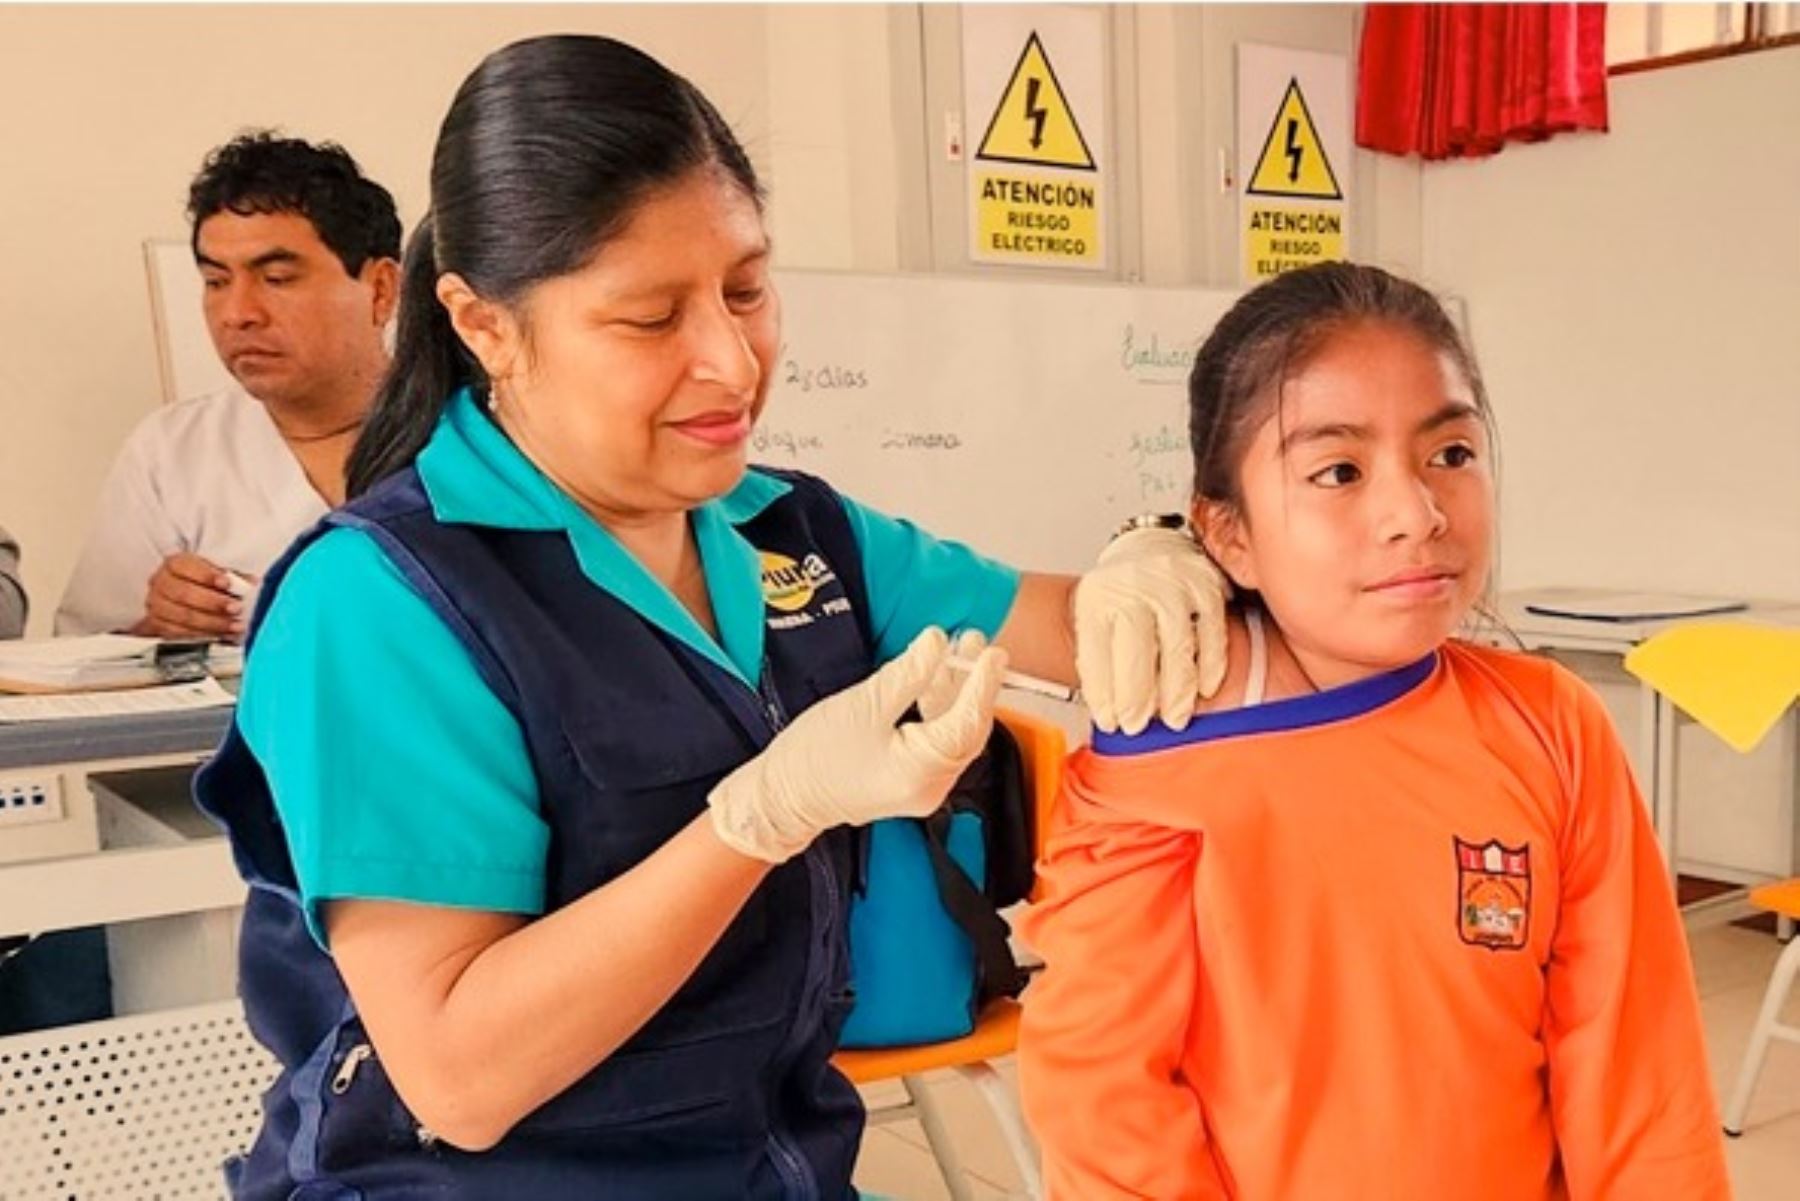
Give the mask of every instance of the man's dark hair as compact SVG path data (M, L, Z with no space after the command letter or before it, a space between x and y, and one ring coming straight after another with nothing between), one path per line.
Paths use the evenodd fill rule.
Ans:
M240 215L292 213L305 217L352 277L371 259L400 258L401 227L393 198L386 189L364 176L353 157L335 142L313 144L265 130L245 133L211 152L190 186L187 211L191 224L191 246L198 258L198 233L202 222L224 210Z

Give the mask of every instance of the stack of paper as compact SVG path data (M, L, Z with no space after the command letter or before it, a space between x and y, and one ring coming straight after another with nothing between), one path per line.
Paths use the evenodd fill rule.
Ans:
M29 722L66 721L118 716L156 714L230 706L236 699L214 679L208 678L195 682L132 689L21 696L0 696L0 725Z
M193 679L206 674L207 643L167 642L153 638L114 634L79 637L0 642L0 692L31 693L58 693L141 687Z

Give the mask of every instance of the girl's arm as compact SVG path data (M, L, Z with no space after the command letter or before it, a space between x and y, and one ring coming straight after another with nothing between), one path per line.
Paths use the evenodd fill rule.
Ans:
M1062 816L1079 803L1067 790L1058 808L1060 832L1051 840L1038 872L1042 897L1027 914L1020 933L1048 962L1026 993L1019 1051L1019 1077L1024 1110L1041 1144L1049 1201L1115 1201L1147 1197L1177 1201L1222 1201L1230 1195L1210 1149L1199 1097L1180 1072L1196 994L1198 968L1192 889L1199 840L1194 834L1139 825L1088 824Z
M1573 799L1559 849L1562 865L1560 914L1547 971L1547 1004L1544 1022L1552 1112L1571 1201L1618 1201L1670 1197L1693 1201L1729 1201L1730 1193L1690 959L1666 870L1621 747L1600 700L1578 681L1565 677L1567 726L1560 734L1569 762Z

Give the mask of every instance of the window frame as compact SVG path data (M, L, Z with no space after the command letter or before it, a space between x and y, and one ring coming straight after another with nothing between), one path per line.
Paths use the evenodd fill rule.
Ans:
M1611 77L1685 65L1800 44L1800 31L1772 35L1765 32L1764 25L1770 4L1746 3L1741 6L1745 11L1744 34L1732 41L1675 53L1607 65L1607 75Z

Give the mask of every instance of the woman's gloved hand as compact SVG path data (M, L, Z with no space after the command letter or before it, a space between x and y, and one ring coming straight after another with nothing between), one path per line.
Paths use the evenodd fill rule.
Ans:
M970 673L967 669L949 666L948 660L952 658L976 664L989 645L987 638L981 631L972 628L963 630L950 639L946 663L938 669L916 701L921 716L928 722L945 713L955 704Z
M960 773L986 745L1006 659L996 647L982 652L971 672L948 667L949 643L943 631L933 628L921 633L906 651L864 681L814 705L783 730L762 753L724 778L707 797L714 829L722 841L743 854L777 864L800 852L822 831L840 825L858 825L890 816L925 816L939 808ZM937 694L953 696L948 706L927 720L895 725L935 682Z
M1147 527L1119 535L1101 553L1095 567L1081 577L1075 591L1076 663L1082 695L1096 726L1105 731L1141 732L1155 715L1172 728L1183 728L1193 715L1198 698L1216 693L1227 669L1225 604L1230 592L1229 582L1193 539L1181 531Z

